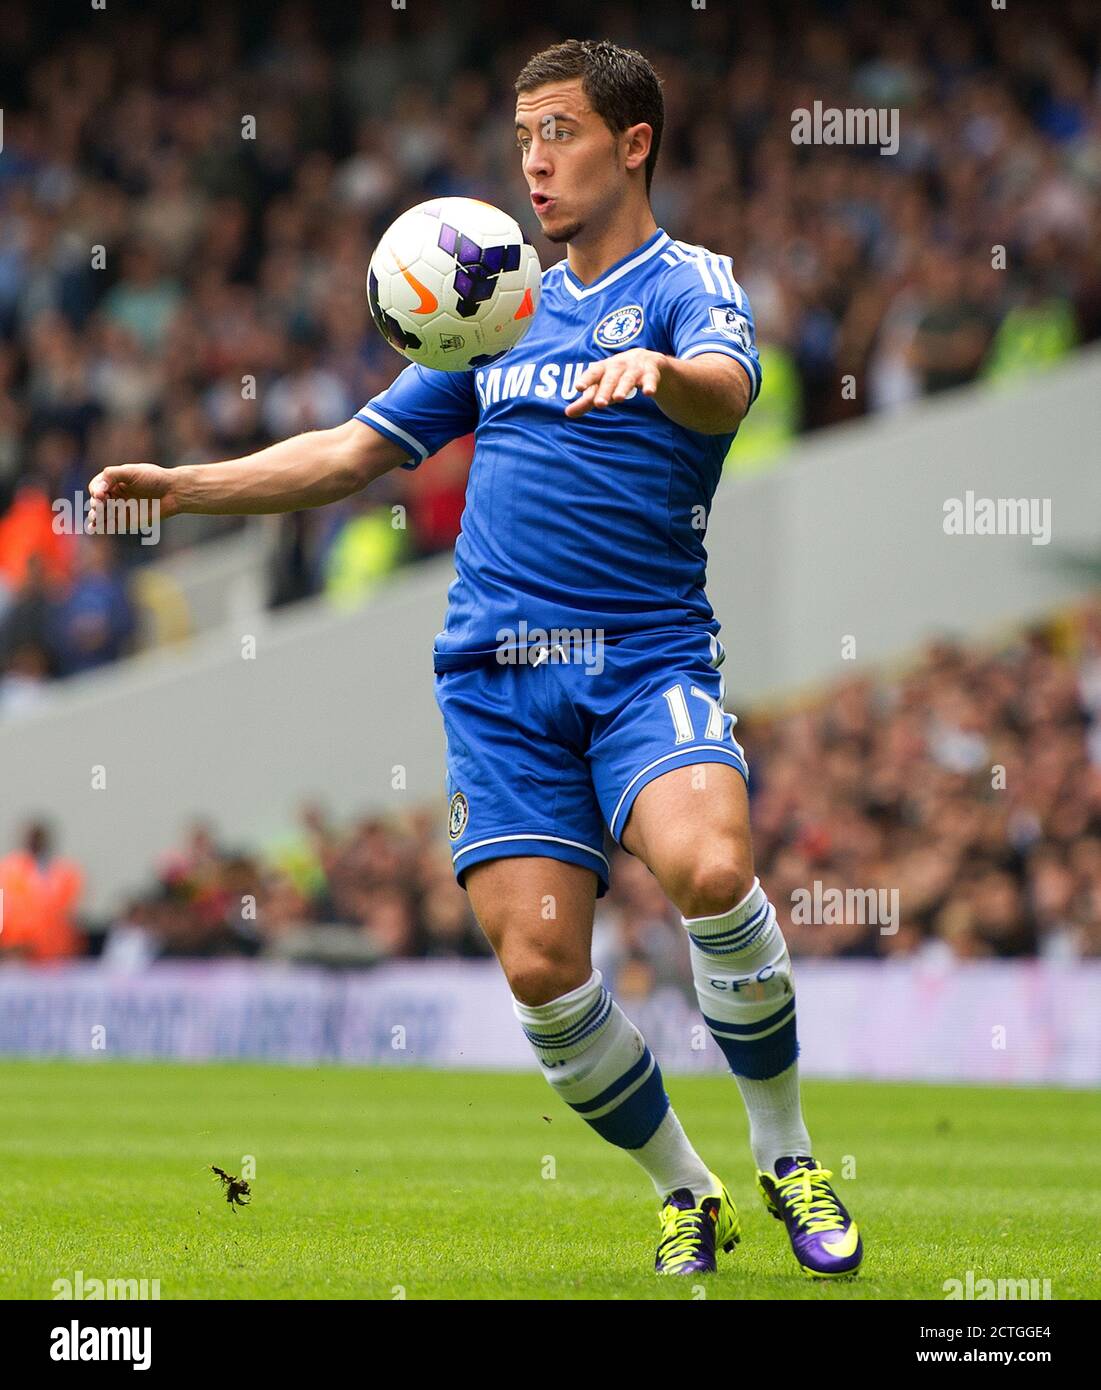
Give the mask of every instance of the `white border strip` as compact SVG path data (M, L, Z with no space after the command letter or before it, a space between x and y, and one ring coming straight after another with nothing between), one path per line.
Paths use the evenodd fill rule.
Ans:
M725 755L744 773L748 770L740 744L738 753L717 743L687 746L657 758L642 768L626 786L618 801L609 824L610 831L619 844L619 838L615 827L624 801L637 782L649 771L660 764L682 756L687 753L707 752Z
M544 841L566 845L583 851L592 855L603 863L606 869L610 869L609 863L603 853L581 843L560 837L545 834L530 833L526 834L514 834L484 839L463 847L452 856L452 864L456 863L462 855L490 844L527 840Z
M653 245L610 274L602 277L588 287L578 287L565 261L561 262L564 268L562 278L566 287L575 299L579 301L602 290L612 284L644 262L663 251L670 242L669 234L663 234Z
M395 425L387 418L369 406L365 406L357 412L355 417L364 423L375 423L385 428L404 443L410 445L420 462L424 462L429 455L428 449L419 442L415 437Z

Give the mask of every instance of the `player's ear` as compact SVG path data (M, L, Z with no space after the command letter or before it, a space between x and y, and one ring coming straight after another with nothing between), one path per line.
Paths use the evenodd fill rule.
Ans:
M652 145L653 131L649 123L639 122L624 131L626 166L630 171L641 167L647 159Z

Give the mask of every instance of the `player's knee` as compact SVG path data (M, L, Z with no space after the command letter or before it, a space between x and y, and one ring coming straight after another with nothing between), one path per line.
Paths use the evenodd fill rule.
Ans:
M549 1003L576 989L590 978L592 971L591 963L553 952L529 951L511 958L506 955L502 964L513 997L522 1003L534 1007Z
M683 917L694 918L719 915L727 912L747 895L752 887L754 875L751 857L734 842L699 845L686 855L675 876L670 892Z

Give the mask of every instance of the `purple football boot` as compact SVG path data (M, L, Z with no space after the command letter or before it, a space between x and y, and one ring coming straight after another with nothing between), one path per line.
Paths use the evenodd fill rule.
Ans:
M833 1174L819 1165L813 1157L804 1155L780 1158L776 1163L774 1176L758 1170L758 1188L770 1212L785 1224L795 1257L804 1273L811 1277L839 1278L855 1276L863 1257L862 1243L857 1227L828 1181Z
M659 1217L663 1233L655 1259L655 1271L660 1274L703 1274L716 1272L716 1248L731 1252L740 1239L740 1225L734 1204L726 1188L718 1178L711 1174L715 1189L697 1201L689 1189L678 1189L665 1198Z

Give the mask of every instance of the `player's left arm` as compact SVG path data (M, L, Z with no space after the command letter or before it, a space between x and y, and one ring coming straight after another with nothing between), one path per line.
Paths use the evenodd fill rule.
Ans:
M591 365L578 381L583 393L567 407L564 414L573 419L593 408L602 408L622 402L637 389L652 397L661 410L677 424L702 434L723 434L735 431L749 408L753 392L748 373L734 358L718 353L703 352L687 360L646 349L630 349Z

